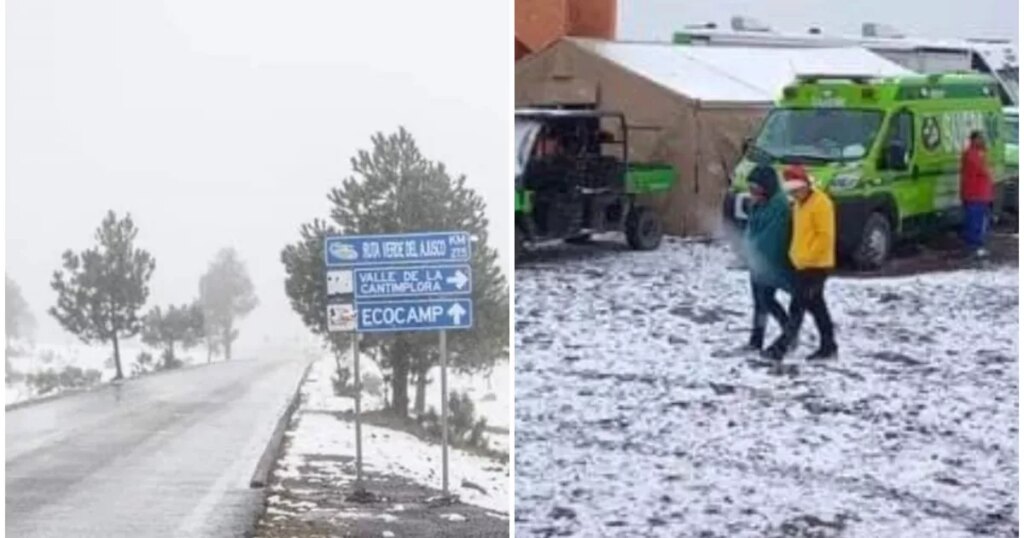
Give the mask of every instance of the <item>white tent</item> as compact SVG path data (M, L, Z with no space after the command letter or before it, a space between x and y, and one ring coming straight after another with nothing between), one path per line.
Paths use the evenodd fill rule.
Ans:
M770 103L780 96L783 88L794 80L797 75L816 74L830 74L880 76L896 76L914 73L865 49L856 47L830 48L802 48L708 47L650 43L616 42L587 39L570 39L577 45L673 91L697 100L740 103Z

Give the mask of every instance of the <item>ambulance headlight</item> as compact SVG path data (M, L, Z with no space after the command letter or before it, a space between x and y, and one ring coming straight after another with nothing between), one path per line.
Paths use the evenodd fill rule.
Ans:
M856 188L862 179L862 175L858 172L843 172L834 177L829 186L831 190L847 190Z

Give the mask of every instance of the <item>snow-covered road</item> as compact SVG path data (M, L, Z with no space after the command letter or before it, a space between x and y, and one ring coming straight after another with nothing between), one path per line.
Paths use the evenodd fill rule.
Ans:
M262 492L249 488L249 482L276 424L289 403L303 371L303 361L283 358L256 359L240 359L139 378L5 412L6 536L42 538L181 537L219 537L244 535L261 509Z
M808 317L799 350L787 360L798 368L792 375L776 376L753 364L755 357L738 351L748 336L750 303L747 273L729 268L733 257L724 247L669 240L657 252L636 253L601 245L589 248L559 247L516 269L516 529L524 535L805 536L942 536L1017 535L1017 333L1018 275L1016 267L871 279L835 278L828 283L827 296L837 327L840 360L821 365L807 365L802 358L813 351L817 335Z

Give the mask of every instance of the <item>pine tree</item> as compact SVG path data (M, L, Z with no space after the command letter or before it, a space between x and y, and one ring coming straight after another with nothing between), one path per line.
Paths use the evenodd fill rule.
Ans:
M147 251L136 248L134 244L138 231L129 214L121 220L110 210L95 233L97 246L77 254L68 249L63 255L62 268L54 272L51 287L58 293L57 304L48 311L65 329L79 337L85 343L99 342L112 343L117 380L123 378L119 345L119 340L136 336L143 326L138 313L146 302L149 292L148 284L155 267L155 261Z
M28 337L35 326L35 320L25 300L17 283L5 274L5 347L10 345L12 339Z
M226 360L231 360L232 345L238 336L237 322L253 310L259 303L244 263L240 261L236 252L233 248L228 247L220 250L204 275L200 278L200 296L199 300L205 325L204 329L210 356L215 349L223 350Z
M351 161L354 174L328 193L333 224L318 219L301 227L299 242L285 248L281 256L287 273L286 291L295 310L316 334L325 335L337 351L347 341L347 336L326 334L323 238L335 234L376 234L458 230L469 232L474 241L471 263L473 274L474 326L472 330L452 331L449 336L450 364L463 371L487 369L498 359L507 355L509 322L506 281L497 264L497 252L489 246L484 202L480 196L467 186L465 176L452 178L443 164L430 161L421 154L411 134L402 128L387 136L379 132L372 137L372 151L359 151ZM408 386L410 376L425 380L425 372L438 361L438 338L435 333L399 333L363 335L361 348L380 350L379 363L390 377L391 409L400 416L408 415Z
M162 346L164 350L164 368L174 367L178 362L175 356L175 345L179 344L182 349L188 349L195 346L203 335L204 325L202 310L198 304L186 305L179 306L171 305L164 311L158 306L151 309L144 319L144 324L141 335L144 343L154 346Z

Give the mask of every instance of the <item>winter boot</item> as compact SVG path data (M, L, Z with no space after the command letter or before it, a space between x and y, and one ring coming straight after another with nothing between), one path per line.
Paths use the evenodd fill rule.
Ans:
M757 327L752 330L749 342L748 343L746 349L755 351L759 351L763 348L765 330L763 327L757 328Z
M763 351L761 355L766 358L778 361L782 360L789 350L790 346L790 341L783 336L780 336L773 344Z
M838 349L834 343L823 343L819 348L819 349L809 356L808 356L806 360L813 361L833 359L837 357Z

